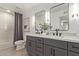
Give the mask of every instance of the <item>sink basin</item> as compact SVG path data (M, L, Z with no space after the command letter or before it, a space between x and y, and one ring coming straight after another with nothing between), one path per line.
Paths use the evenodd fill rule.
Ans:
M64 37L60 36L52 36L52 38L58 39L62 39Z

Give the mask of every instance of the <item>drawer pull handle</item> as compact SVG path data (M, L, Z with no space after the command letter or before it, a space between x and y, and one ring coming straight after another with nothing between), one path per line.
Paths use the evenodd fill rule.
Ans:
M52 47L51 49L51 56L52 54Z
M55 48L53 51L53 56L55 56Z
M51 47L51 55L55 56L55 49L52 49Z
M73 46L71 47L74 48L79 49L79 47Z

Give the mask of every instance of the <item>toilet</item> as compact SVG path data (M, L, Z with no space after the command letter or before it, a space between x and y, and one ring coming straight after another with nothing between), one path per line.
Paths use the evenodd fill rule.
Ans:
M25 41L23 40L19 40L15 42L16 50L19 50L25 48Z

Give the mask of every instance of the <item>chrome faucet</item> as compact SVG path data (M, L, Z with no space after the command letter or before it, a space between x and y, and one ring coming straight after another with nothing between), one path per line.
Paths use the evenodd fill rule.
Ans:
M61 33L59 33L59 29L54 30L57 32L53 33L53 35L60 36L61 36Z
M56 31L56 36L58 36L59 32L58 33L59 29L54 30Z

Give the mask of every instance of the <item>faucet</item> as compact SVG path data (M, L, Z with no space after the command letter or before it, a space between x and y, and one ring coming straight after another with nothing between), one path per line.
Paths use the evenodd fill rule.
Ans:
M58 36L59 32L58 33L59 29L54 30L56 31L56 36Z
M54 30L56 31L56 33L52 33L54 34L52 35L61 36L61 33L59 33L59 29Z

